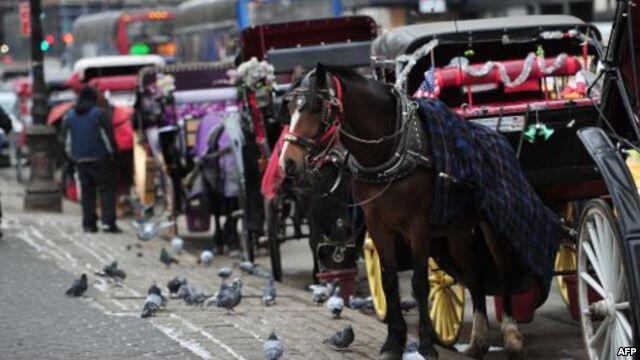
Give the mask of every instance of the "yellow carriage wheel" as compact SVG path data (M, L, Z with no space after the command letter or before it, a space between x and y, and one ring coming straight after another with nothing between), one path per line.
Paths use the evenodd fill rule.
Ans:
M433 327L437 338L440 343L445 346L450 346L456 343L462 329L464 313L464 286L456 282L454 278L438 267L437 263L433 259L429 259L429 278L430 286L429 303L431 307L429 312Z
M567 242L562 244L561 244L557 253L554 266L555 271L576 271L577 267L577 256L575 244ZM567 202L563 208L563 215L564 221L567 226L574 227L576 221L578 216L578 209L575 202ZM560 294L565 304L569 305L569 291L565 280L566 276L556 276L556 279Z
M366 269L370 292L372 297L375 311L377 316L380 321L384 321L386 316L387 308L386 299L383 291L382 282L382 269L379 257L376 250L371 237L367 235L363 246Z
M562 244L559 249L556 256L555 261L555 271L575 271L577 266L577 256L574 244ZM565 276L557 276L556 278L559 289L560 294L564 301L568 305L569 303L569 291L565 280Z
M438 267L435 261L429 259L429 275L430 287L429 302L431 306L429 313L438 341L445 346L452 346L457 340L462 328L464 312L464 287ZM363 248L369 286L377 317L382 321L386 318L387 305L382 286L380 261L372 239L367 235Z

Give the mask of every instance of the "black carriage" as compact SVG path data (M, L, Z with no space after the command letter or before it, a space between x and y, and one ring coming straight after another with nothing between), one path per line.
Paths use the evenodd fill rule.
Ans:
M620 95L637 84L638 78L624 82L619 78L629 74L635 65L628 65L626 75L621 55L631 59L634 42L623 34L631 34L633 16L622 1L615 32L605 56L598 29L576 18L562 15L521 17L430 23L393 29L376 39L372 47L373 67L378 78L415 97L440 98L462 118L496 129L509 140L529 181L548 206L562 214L565 224L576 229L578 241L565 238L556 257L556 275L561 294L575 319L581 318L590 356L596 359L594 349L608 343L599 338L610 322L601 322L602 317L612 316L620 321L620 344L636 344L637 319L634 314L637 286L633 264L633 235L621 234L618 229L633 233L633 215L637 215L637 190L621 158L613 159L614 148L607 148L610 143L597 127L615 135L615 141L626 147L631 143L622 139L637 138L638 131L633 119L633 106L637 101ZM601 224L606 223L613 241L621 245L620 267L611 266L611 272L631 274L625 300L611 303L603 286L593 276L595 267L591 261L594 253L586 243L593 240L588 233L595 218ZM443 293L434 296L432 318L439 341L449 346L457 340L461 325L464 299L462 287L444 273L432 288ZM365 253L371 288L379 315L384 316L384 297L379 279L379 264L372 243L366 242ZM518 297L522 303L514 305L518 320L525 323L532 320L536 295L525 293ZM500 298L496 302L496 313L501 314ZM617 223L611 205L615 208L621 227ZM602 163L603 151L609 163ZM620 186L626 186L622 196ZM594 166L593 155L599 167Z
M277 167L277 150L275 155L271 153L271 149L277 149L282 128L282 124L288 122L286 114L280 114L280 102L292 79L321 62L369 71L371 42L376 36L376 25L371 18L362 16L340 18L300 21L251 27L243 31L241 39L241 59L246 64L254 61L255 65L264 60L263 66L268 66L278 84L274 86L253 86L241 85L245 113L251 119L260 151L260 161L266 170L266 174L263 178L263 194L265 198L265 236L261 238L268 243L274 279L282 280L282 264L279 246L286 240L310 237L305 226L306 220L299 202L300 197L289 183L273 178ZM317 263L317 249L312 249ZM347 252L354 253L352 243ZM314 275L321 270L316 266L314 270ZM279 182L275 186L272 181Z

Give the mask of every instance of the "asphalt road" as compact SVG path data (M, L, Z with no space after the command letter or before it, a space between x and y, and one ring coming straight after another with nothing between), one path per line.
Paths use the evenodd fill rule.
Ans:
M101 311L91 298L68 298L63 294L73 280L72 275L59 269L49 261L40 259L34 250L24 242L11 235L7 235L0 243L0 359L87 359L91 358L112 359L158 359L185 359L196 358L194 354L181 347L147 322L141 321L130 314L120 316L108 315Z

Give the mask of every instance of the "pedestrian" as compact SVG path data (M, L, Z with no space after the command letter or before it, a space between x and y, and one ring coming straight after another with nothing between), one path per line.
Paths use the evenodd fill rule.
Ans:
M115 202L117 173L114 163L114 157L115 141L111 122L107 114L98 104L98 93L94 88L87 86L81 90L75 107L68 112L63 125L63 132L65 139L65 148L67 153L76 166L80 180L82 212L83 213L82 224L84 231L90 233L97 233L96 198L96 192L100 193L102 229L104 232L117 233L121 232L116 223L116 206Z
M9 134L12 130L12 121L8 114L4 111L4 110L0 105L0 127L4 132L4 139L7 139ZM2 211L1 202L0 204L0 224L2 220ZM2 238L3 234L1 230L0 231L0 238Z

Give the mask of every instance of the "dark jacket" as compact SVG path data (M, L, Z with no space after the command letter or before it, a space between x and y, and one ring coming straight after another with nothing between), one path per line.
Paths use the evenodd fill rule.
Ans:
M79 163L103 160L114 157L115 141L111 121L105 112L97 106L93 106L89 111L79 114L76 109L71 109L67 114L64 120L63 127L63 133L65 137L65 149L73 161Z
M7 113L0 107L0 129L1 129L6 133L4 134L9 134L12 130L12 123L11 119Z

